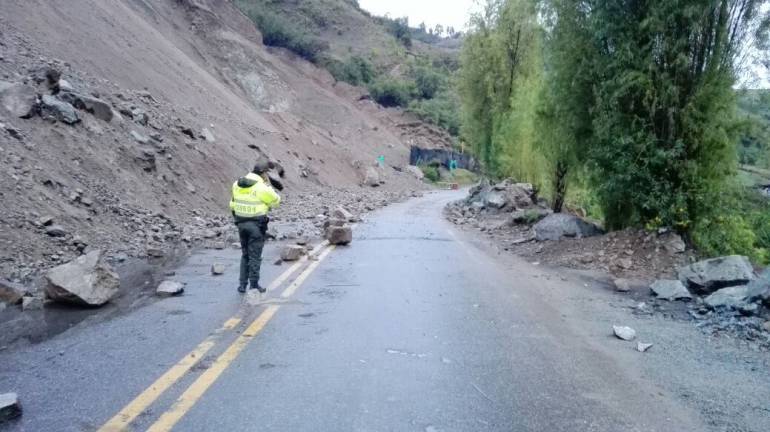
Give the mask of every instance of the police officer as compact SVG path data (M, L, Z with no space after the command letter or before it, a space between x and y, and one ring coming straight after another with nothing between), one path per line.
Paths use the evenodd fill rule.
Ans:
M252 171L234 183L232 187L232 196L230 207L239 233L242 252L238 292L245 293L247 288L256 289L261 293L267 291L259 283L262 254L269 222L268 212L280 205L280 197L270 184L267 174L270 168L269 161L260 157Z

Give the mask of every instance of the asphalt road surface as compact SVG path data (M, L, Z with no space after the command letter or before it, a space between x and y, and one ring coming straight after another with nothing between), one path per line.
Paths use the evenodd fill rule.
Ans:
M610 337L607 324L600 333L569 306L569 297L551 295L571 282L542 278L539 266L496 255L447 223L441 213L445 202L462 197L459 192L439 192L378 211L357 227L352 245L334 248L320 245L314 258L292 265L273 266L276 247L268 248L263 275L271 290L263 296L237 294L238 251L210 251L193 256L178 270L175 279L188 283L184 296L161 300L127 315L103 322L85 323L46 342L0 354L0 391L18 391L26 408L22 419L5 427L11 431L175 430L189 431L708 431L700 413L652 381L641 377L631 360L641 356L628 344ZM227 273L219 278L209 274L213 261L227 264Z

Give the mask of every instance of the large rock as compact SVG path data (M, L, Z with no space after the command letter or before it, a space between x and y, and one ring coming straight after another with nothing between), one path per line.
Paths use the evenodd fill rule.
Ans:
M701 261L680 269L679 274L679 279L692 291L702 295L710 294L719 289L727 287L745 285L754 279L754 275L753 268L747 257L734 255Z
M98 306L105 304L118 294L120 283L119 276L113 271L111 267L102 261L102 251L95 250L68 263L51 269L46 275L47 284L45 291L48 297L55 301Z
M80 121L75 108L70 104L56 98L56 97L48 95L43 95L41 105L41 113L44 117L49 116L70 125L77 123Z
M332 212L332 217L336 219L343 220L349 222L355 222L355 216L350 212L343 207L339 206Z
M748 304L747 298L748 296L748 286L735 286L733 287L723 288L715 292L704 299L704 303L709 307L713 309L725 308L732 309L738 309Z
M28 291L21 285L4 279L0 279L0 301L9 304L14 305L18 304L22 302L22 298Z
M493 191L502 191L506 198L507 203L512 207L517 209L528 208L536 204L534 199L535 193L533 185L528 183L515 183L510 179L509 179L497 184L492 187Z
M751 302L761 302L770 305L770 268L768 268L756 278L747 285L747 300Z
M636 334L635 330L629 327L625 326L613 326L613 331L615 336L620 339L630 341L636 338Z
M37 101L37 93L34 87L19 83L11 83L0 81L0 112L3 112L12 117L27 118L32 116L35 112Z
M71 92L61 92L58 96L61 100L70 104L76 108L90 113L96 117L104 121L109 122L113 119L114 115L113 109L107 102L100 99L75 93Z
M364 185L372 187L376 187L380 186L381 182L379 171L374 167L369 166L365 172Z
M0 425L4 422L22 416L22 408L18 398L17 394L13 393L8 393L4 394L0 394Z
M650 288L653 294L660 299L669 301L680 300L688 300L692 299L692 295L679 280L659 280L651 284Z
M163 297L178 296L183 294L185 285L180 282L170 280L166 280L159 285L156 290L156 295Z
M483 203L486 208L496 209L498 210L504 208L508 204L508 200L504 193L500 191L489 191L484 195L483 199Z
M407 171L412 174L415 178L419 180L423 180L424 178L424 174L422 170L418 166L410 165L406 167Z
M348 226L330 226L326 232L326 237L330 244L335 245L346 245L352 242L352 229Z
M282 249L281 254L281 259L284 261L296 261L300 259L306 252L306 248L302 246L296 245L287 245Z
M599 235L603 232L598 226L573 215L564 213L555 213L547 216L538 223L534 225L535 236L538 241L554 240L558 240L565 237L572 237L581 238Z

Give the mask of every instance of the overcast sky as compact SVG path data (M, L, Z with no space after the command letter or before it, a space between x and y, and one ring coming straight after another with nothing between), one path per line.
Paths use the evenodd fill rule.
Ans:
M458 31L464 30L469 18L470 12L474 5L475 0L359 0L360 6L372 13L380 16L388 14L393 18L408 16L411 25L415 27L423 22L433 29L438 23L445 27L452 26Z

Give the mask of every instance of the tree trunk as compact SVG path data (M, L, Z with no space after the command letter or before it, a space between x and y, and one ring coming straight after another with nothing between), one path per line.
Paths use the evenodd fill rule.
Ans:
M559 161L556 163L554 183L554 196L552 210L556 213L562 212L566 195L567 187L567 164L563 161Z

